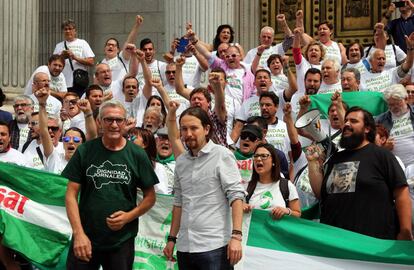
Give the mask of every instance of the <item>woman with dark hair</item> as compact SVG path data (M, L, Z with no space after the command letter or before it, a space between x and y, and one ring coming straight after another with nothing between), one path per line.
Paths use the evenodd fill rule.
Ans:
M280 168L280 163L275 148L270 144L267 143L258 145L253 156L254 168L251 179L248 185L247 190L248 194L246 199L247 203L243 205L244 212L249 212L253 208L270 210L272 217L276 219L280 219L285 215L292 215L298 217L302 216L301 215L300 205L296 188L290 181L281 177Z
M5 121L3 122L9 123L13 118L11 113L0 109L0 121ZM3 103L6 99L6 98L5 94L4 94L2 89L0 87L0 107L4 106L3 105Z
M167 111L164 103L161 97L160 96L152 95L148 100L146 106L145 111L150 107L159 107L163 116L163 121L162 125L164 126L165 124L165 120L167 115Z
M167 191L172 190L172 187L168 187L168 176L164 166L156 161L157 152L155 138L151 131L144 128L136 127L130 131L129 136L130 141L144 149L147 155L158 178L159 183L154 186L156 192L163 194L171 194Z

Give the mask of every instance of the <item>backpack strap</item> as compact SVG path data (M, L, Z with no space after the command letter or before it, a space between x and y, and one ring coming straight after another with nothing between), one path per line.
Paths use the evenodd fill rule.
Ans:
M32 141L33 140L29 140L25 142L22 148L22 153L24 153Z
M43 155L42 151L41 151L39 146L35 148L37 149L36 150L42 163L43 165L44 163Z
M74 69L72 61L70 57L68 58L72 71L74 71ZM64 41L64 46L66 50L69 50L67 46L66 41Z
M365 53L365 58L368 58L370 50L371 50L372 46L373 45L370 45L367 50L366 55Z
M128 71L124 62L122 59L119 55L118 53L117 56L117 57L122 64L127 74L128 74Z
M288 180L284 178L280 178L279 183L279 185L280 191L285 202L286 207L288 207L289 201L289 196L290 194L288 186Z

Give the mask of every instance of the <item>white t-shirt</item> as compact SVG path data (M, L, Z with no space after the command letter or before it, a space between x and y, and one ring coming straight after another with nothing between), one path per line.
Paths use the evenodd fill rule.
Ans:
M395 54L394 52L393 45L391 44L387 44L384 51L385 53L386 59L386 63L384 67L384 71L385 70L391 69L397 66L396 59L400 62L406 58L406 54L398 45L394 45L395 47ZM364 57L368 59L369 59L372 54L376 51L376 47L372 46L369 51L369 53L367 57L365 57L367 54L369 47L364 48Z
M187 85L187 88L192 87L198 87L200 86L201 78L203 71L200 66L196 57L195 56L191 56L186 58L185 63L182 68L182 73L184 84ZM175 57L178 58L179 56Z
M274 124L268 125L268 129L265 138L267 142L271 144L277 149L278 149L284 153L288 162L290 162L288 152L291 151L290 142L287 131L287 128L286 123L279 119L278 118L277 124Z
M28 124L17 123L19 130L19 147L18 151L20 151L21 153L24 144L27 142L28 136L30 129L28 125Z
M166 63L161 61L155 60L150 64L148 66L151 72L153 78L157 78L162 80L163 84L166 85L167 83L165 75L166 65ZM145 83L142 66L139 63L138 69L138 73L136 77L139 83L139 88L141 92ZM152 92L153 94L158 93L155 87L152 87Z
M333 40L330 46L327 46L321 43L325 50L325 54L324 59L335 59L340 65L342 62L342 58L340 48L338 43L334 41Z
M49 69L47 65L42 65L37 68L33 73L26 85L24 94L27 95L31 95L32 93L32 89L33 79L35 74L41 72L48 74L50 81L50 86L49 84L50 89L56 92L67 92L67 88L65 78L62 71L58 76L55 77L51 75Z
M250 199L249 204L253 206L254 208L259 209L266 209L270 210L276 207L286 207L286 205L280 190L279 181L270 183L264 184L257 182L257 185ZM292 201L298 199L298 194L294 185L288 180L289 197L289 201Z
M190 102L185 98L177 93L174 85L168 84L164 87L170 99L179 103L180 103L180 107L177 109L176 113L177 119L181 114L182 112L190 106ZM192 86L188 86L186 87L192 90Z
M64 169L66 166L68 162L65 158L65 154L63 153L59 153L59 151L55 150L54 150L50 156L45 160L45 170L52 173L61 174L61 173Z
M334 84L327 84L323 82L322 82L319 89L318 94L328 94L333 93L337 91L342 92L342 87L341 82L338 82Z
M43 145L39 145L36 140L33 140L26 149L24 153L28 161L29 167L36 169L43 170L45 170L44 164L42 162L36 149L38 147L39 147L43 157L44 163L45 161ZM61 153L65 154L64 153L63 143L59 142L57 146L54 148L54 152Z
M85 119L83 112L81 112L74 117L70 119L70 123L69 128L72 127L76 127L80 129L86 134Z
M227 84L225 90L226 95L227 95L235 99L241 103L243 99L243 77L245 73L245 69L244 68L240 68L238 69L230 69L226 72L227 78Z
M282 43L279 43L274 46L271 46L263 51L259 61L259 67L265 68L265 69L269 70L267 63L267 60L271 54L278 54L282 56L283 56L285 52L284 52L283 48ZM248 51L248 52L243 60L244 63L248 64L252 64L253 61L257 52L257 47Z
M122 80L118 80L116 81L112 80L111 84L109 86L105 86L101 85L100 86L104 92L105 93L111 91L113 96L113 99L123 102L125 100L125 96L122 90ZM85 94L81 97L84 98L86 97Z
M172 194L167 192L171 189L169 188L168 177L165 167L161 164L157 162L156 161L154 171L156 174L159 181L159 183L154 186L155 190L156 193L165 194Z
M86 58L95 57L93 52L89 45L86 41L82 39L76 38L75 40L68 42L67 40L66 44L69 50L70 50L78 57L82 58ZM73 85L73 70L80 69L87 70L87 67L72 59L73 69L72 69L70 63L67 58L65 61L65 66L62 73L63 73L66 80L67 87L72 87ZM58 43L55 48L53 54L61 54L62 51L65 50L64 41Z
M353 63L348 63L346 64L346 68L353 68L357 69L360 73L361 77L364 74L369 72L366 67L363 63L361 59L359 62L352 64Z
M30 167L29 161L27 160L26 155L25 155L18 151L12 148L10 148L9 151L2 153L0 153L0 161L8 163L13 163L17 165L28 167Z
M143 123L143 119L147 103L147 100L143 94L138 94L138 95L132 102L131 106L132 118L133 116L136 120L136 127L141 127Z
M107 59L105 58L100 62L103 63L108 64L112 73L112 80L114 81L118 80L122 81L124 77L128 74L129 70L129 60L125 60L122 55L122 51L120 54L119 52L119 57L117 56L111 59ZM122 59L122 63L120 59L120 57Z
M62 103L59 100L52 96L49 96L47 100L46 101L46 110L48 114L51 114L59 116L60 115L60 111L62 107ZM34 112L38 112L39 110L39 103L37 97L33 94L29 97L33 100L34 104Z
M360 85L360 89L364 91L368 91L383 92L385 89L393 84L397 84L402 78L398 76L398 67L396 67L391 69L382 71L381 73L374 73L368 72L362 75L361 78Z
M271 75L271 79L272 83L271 87L269 90L274 92L280 96L280 92L282 92L285 90L289 89L289 84L287 76L282 73L281 74L274 76L276 75Z
M414 164L414 133L413 128L410 117L410 112L408 112L400 117L396 117L392 115L393 126L390 132L390 136L394 138L394 147L392 151L394 155L400 157L406 167L410 165Z

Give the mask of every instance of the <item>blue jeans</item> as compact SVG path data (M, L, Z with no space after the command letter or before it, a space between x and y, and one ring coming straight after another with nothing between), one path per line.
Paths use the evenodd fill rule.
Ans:
M197 253L181 252L177 251L177 255L178 265L180 270L232 270L234 266L231 266L229 261L227 258L227 246L222 247L211 251Z
M68 270L98 270L101 265L104 270L114 270L112 269L121 270L131 270L133 265L135 254L135 247L134 238L132 238L125 242L119 249L106 251L96 251L92 250L92 257L89 262L83 261L79 259L74 255L73 248L73 243L70 248L67 259L66 266Z

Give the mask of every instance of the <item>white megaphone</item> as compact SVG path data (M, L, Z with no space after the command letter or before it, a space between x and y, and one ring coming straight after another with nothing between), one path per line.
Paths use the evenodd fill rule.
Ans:
M311 137L318 143L326 139L328 137L327 136L323 130L322 131L320 120L320 115L321 115L318 109L312 109L304 114L299 118L295 121L295 126L297 129L301 129L305 131L310 134Z

